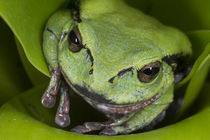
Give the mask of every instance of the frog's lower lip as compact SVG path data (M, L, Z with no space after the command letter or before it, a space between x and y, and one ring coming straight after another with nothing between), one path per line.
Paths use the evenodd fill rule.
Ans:
M146 101L140 103L134 104L120 105L106 104L98 103L98 102L91 99L87 97L85 97L85 100L94 107L99 110L105 113L110 114L116 113L117 114L126 114L134 111L139 110L149 105L158 99L160 95L157 93L156 95Z
M160 94L159 92L154 95L154 96L149 99L145 101L134 104L116 104L109 102L111 101L106 100L98 95L93 93L89 93L87 89L83 87L81 87L77 85L72 85L70 84L73 89L81 96L91 105L95 108L107 114L126 114L134 111L139 110L147 106L155 101L159 98ZM93 96L88 96L91 95ZM98 100L93 100L96 99ZM96 98L93 98L94 97Z

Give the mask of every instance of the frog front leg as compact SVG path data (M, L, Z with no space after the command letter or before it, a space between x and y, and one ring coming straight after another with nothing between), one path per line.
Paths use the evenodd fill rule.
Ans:
M48 21L44 30L43 37L43 53L50 72L51 74L51 78L47 89L42 97L41 101L44 107L51 108L55 105L56 101L56 96L60 88L61 90L61 99L55 119L56 122L59 126L64 127L68 126L70 124L69 111L69 98L67 85L62 77L61 71L58 62L58 45L60 41L61 39L62 41L63 29L65 25L65 24L70 23L69 22L73 24L72 21L73 20L71 14L70 10L61 10L52 15Z
M57 12L53 15L52 16L47 23L43 34L43 50L44 56L48 66L49 70L51 74L51 77L49 85L44 94L41 101L44 106L48 108L52 108L55 104L56 100L56 96L60 85L61 77L61 72L58 63L58 54L57 49L59 41L62 35L62 30L65 24L71 20L71 15L69 10L62 10L58 12Z
M58 67L57 69L56 69L52 71L52 75L48 86L45 92L42 97L41 102L43 105L44 106L47 108L51 108L55 105L56 101L56 96L58 92L60 85L60 84L61 73Z

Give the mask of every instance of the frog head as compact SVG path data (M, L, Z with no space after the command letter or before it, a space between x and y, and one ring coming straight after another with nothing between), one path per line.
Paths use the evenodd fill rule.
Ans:
M129 10L130 13L125 13L117 11L105 11L99 15L96 11L89 11L86 4L85 7L81 9L87 9L81 11L81 22L76 24L68 23L65 26L63 31L63 37L58 46L58 62L62 72L66 80L76 92L85 98L88 102L104 111L112 113L118 111L110 108L121 107L125 107L142 103L152 99L156 100L161 94L165 92L170 85L174 83L174 78L173 71L170 65L163 59L171 55L186 54L191 52L189 48L190 44L185 35L176 29L169 27L163 25L156 20L143 14L138 12L138 15L134 15L134 9ZM125 14L130 14L130 17L135 17L135 19L131 19L125 16ZM123 110L126 112L121 111L122 113L126 113L129 111Z
M48 39L50 35L52 40L44 39L44 51L45 57L49 65L49 70L59 69L65 80L71 88L86 100L86 101L99 110L107 114L127 114L145 107L153 103L165 93L173 86L175 80L174 75L180 72L180 66L177 62L182 56L186 56L191 54L190 42L182 32L174 28L163 25L157 20L119 2L109 5L110 3L105 1L102 3L96 0L94 4L85 0L80 7L80 17L75 20L68 10L62 11L50 19L46 28L49 31L45 33ZM53 22L57 21L58 19L59 23L55 28ZM166 102L169 104L172 100L172 95ZM102 8L100 10L96 8L97 6ZM114 7L117 3L118 8ZM52 39L53 37L58 39Z

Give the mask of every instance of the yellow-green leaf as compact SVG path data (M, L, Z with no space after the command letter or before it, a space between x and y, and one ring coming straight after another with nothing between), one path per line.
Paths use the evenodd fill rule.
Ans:
M43 29L46 21L51 14L59 8L65 5L66 0L34 0L36 1L30 0L17 0L19 1L11 0L0 0L0 15L6 22L12 30L22 45L27 57L31 63L33 65L44 74L49 75L49 73L44 60L41 47Z

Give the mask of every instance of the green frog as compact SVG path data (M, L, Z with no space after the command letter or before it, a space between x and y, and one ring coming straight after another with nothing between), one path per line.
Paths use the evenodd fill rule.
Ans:
M140 11L128 6L123 0L83 0L79 1L74 1L74 8L61 10L51 16L46 25L43 36L43 51L51 76L49 85L44 94L41 101L44 106L51 109L55 104L58 91L62 92L55 119L55 122L62 127L66 127L70 125L69 108L69 88L71 88L87 102L92 106L106 115L109 120L105 122L87 122L71 129L71 131L79 133L87 133L93 131L100 131L100 134L105 135L127 134L143 128L149 125L159 118L158 116L162 116L169 105L173 102L174 93L174 85L185 77L187 67L184 62L184 57L190 56L192 52L190 43L186 35L177 29L162 24L157 20L150 16L146 15Z

